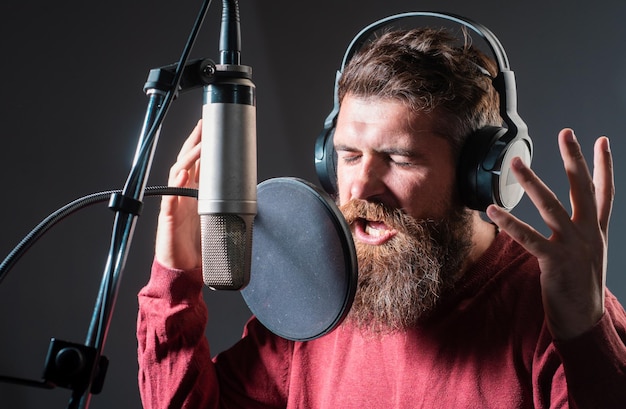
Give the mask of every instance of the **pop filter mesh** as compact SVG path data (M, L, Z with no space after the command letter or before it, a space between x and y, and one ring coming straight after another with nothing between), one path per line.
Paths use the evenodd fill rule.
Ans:
M331 331L343 320L351 306L356 288L357 276L356 254L349 227L335 204L325 192L308 182L295 178L274 178L259 184L257 194L258 212L254 223L250 282L241 292L248 306L263 325L276 334L285 338L298 341L314 339Z

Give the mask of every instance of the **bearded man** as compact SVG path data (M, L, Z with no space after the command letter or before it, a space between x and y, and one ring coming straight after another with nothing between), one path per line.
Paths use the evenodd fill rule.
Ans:
M572 216L521 159L511 160L512 171L554 234L547 238L494 204L486 209L487 218L466 206L459 188L457 167L468 134L487 125L501 125L497 95L491 84L496 65L467 42L461 44L444 30L389 31L357 54L343 71L339 85L340 106L333 142L337 155L337 201L351 229L358 255L359 281L354 303L346 320L332 332L311 341L295 342L271 334L254 316L247 324L241 341L213 358L204 334L208 314L202 296L200 237L196 201L185 197L163 198L157 235L156 254L150 281L141 291L138 330L141 396L146 408L546 408L623 408L626 401L626 313L605 286L607 232L613 194L611 157L607 138L596 141L594 177L590 176L572 130L564 129L559 135L559 146L572 189ZM170 173L171 186L196 187L202 127L197 126L185 143Z

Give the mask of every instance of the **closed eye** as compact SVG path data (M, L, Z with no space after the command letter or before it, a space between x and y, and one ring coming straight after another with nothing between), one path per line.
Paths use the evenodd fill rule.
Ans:
M401 167L410 167L418 165L420 163L420 159L419 155L415 153L410 151L392 149L385 152L388 156L389 161L392 162L393 165Z
M390 161L395 165L401 167L410 167L415 165L415 163L414 159L408 157L400 156L390 156Z
M338 157L343 163L348 164L356 163L363 155L357 150L342 146L336 146L335 149L337 153Z
M346 164L354 164L358 162L362 155L356 154L349 154L343 153L345 154L340 154L338 155L341 161Z
M421 162L420 155L410 151L399 149L384 149L374 154L379 157L379 158L387 162L391 165L403 168L407 168L417 166ZM339 160L345 164L355 164L362 159L363 155L361 151L345 146L337 146L336 149Z

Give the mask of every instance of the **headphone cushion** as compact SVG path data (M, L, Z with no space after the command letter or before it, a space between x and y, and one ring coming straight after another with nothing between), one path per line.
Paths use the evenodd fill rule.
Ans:
M467 206L476 210L485 211L489 205L494 204L510 210L520 201L523 194L523 190L511 172L511 161L516 157L520 157L525 163L529 164L531 159L531 148L528 142L523 138L512 136L507 128L488 126L476 131L469 135L461 152L458 168L458 179L459 189L462 199Z
M319 135L316 141L315 152L315 167L318 178L324 190L331 196L336 195L338 191L337 186L337 154L334 148L334 142L333 137L335 128L332 126L330 127L325 127Z
M458 185L462 200L469 207L476 210L484 211L490 204L494 203L492 187L493 182L492 177L493 164L487 163L489 159L494 153L495 145L506 132L506 128L492 126L488 126L475 131L468 136L461 151L458 166Z

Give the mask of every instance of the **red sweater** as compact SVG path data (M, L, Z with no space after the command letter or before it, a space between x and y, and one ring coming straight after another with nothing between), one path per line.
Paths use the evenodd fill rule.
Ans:
M208 344L204 334L208 311L202 297L203 285L200 272L169 271L155 262L149 283L139 294L138 342L140 391L145 408L327 408L332 409L361 408L590 408L599 409L626 408L626 314L614 296L607 292L606 313L598 324L585 334L566 342L554 342L545 325L540 293L539 272L536 260L502 232L480 260L465 274L465 278L437 309L432 319L414 330L383 336L367 335L346 324L313 341L293 342L274 335L253 318L247 324L242 339L230 349L211 359Z

